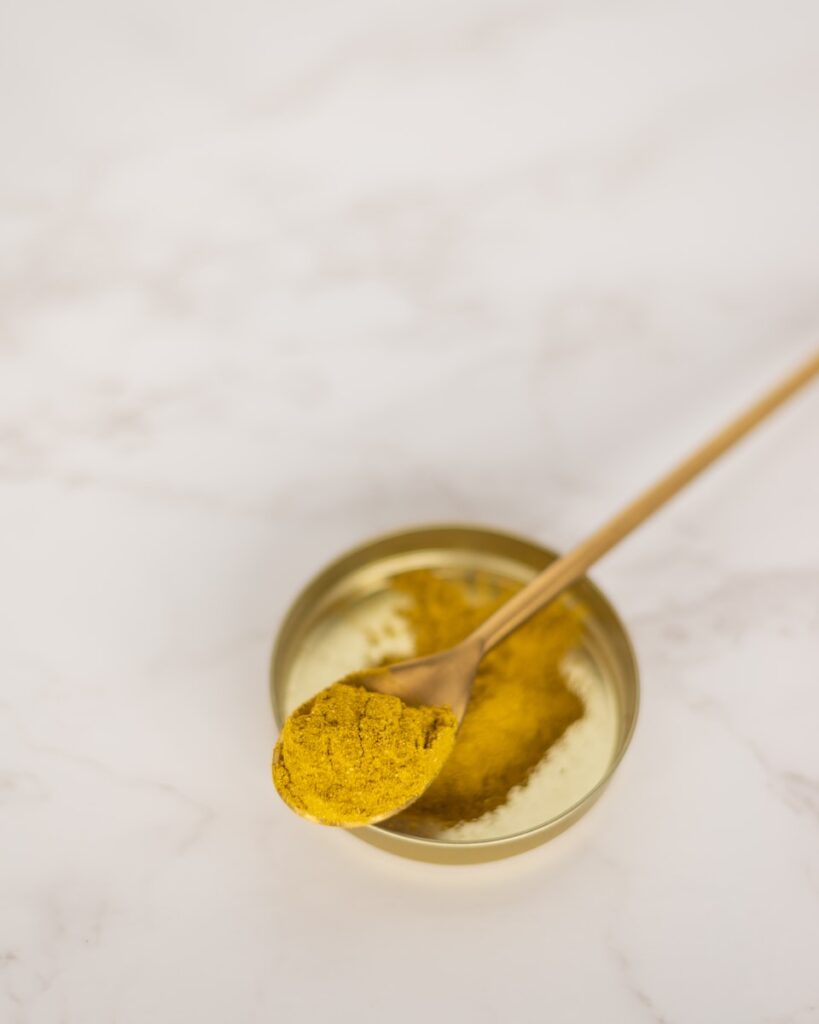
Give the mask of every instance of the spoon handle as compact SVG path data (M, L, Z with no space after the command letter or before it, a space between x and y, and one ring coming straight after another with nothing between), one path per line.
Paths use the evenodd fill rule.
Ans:
M553 563L480 625L469 639L480 641L483 653L493 648L579 577L602 556L643 522L794 393L819 373L819 351L781 382L583 541L571 551Z

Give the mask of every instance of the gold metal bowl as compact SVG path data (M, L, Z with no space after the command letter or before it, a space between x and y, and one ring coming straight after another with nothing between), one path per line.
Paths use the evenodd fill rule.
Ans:
M409 656L412 652L410 636L401 634L401 619L395 614L399 598L389 583L394 576L411 570L428 569L467 579L479 571L505 582L525 583L553 561L558 555L528 540L492 529L471 526L442 525L417 528L379 537L344 554L311 580L291 606L278 633L271 662L271 692L275 722L280 729L287 715L309 697L342 676L372 664L384 655ZM626 750L636 722L639 699L638 673L633 650L622 623L607 600L592 582L584 577L566 593L585 610L583 642L566 667L570 683L583 696L586 712L551 749L525 785L512 791L505 805L475 821L448 828L440 827L414 831L415 826L384 823L352 831L356 836L389 851L417 859L453 863L485 861L519 852L553 838L587 811L602 792ZM380 650L384 635L390 636L388 649Z

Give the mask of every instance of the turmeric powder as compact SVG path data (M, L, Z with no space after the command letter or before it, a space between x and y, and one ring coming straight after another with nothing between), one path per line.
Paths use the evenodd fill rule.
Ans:
M584 702L566 683L561 664L569 652L579 643L582 633L582 613L563 596L546 607L483 659L451 754L430 786L410 808L391 820L391 824L450 826L475 819L503 804L514 787L523 786L549 749L584 712ZM468 585L463 579L448 579L423 569L398 575L392 582L393 588L409 600L400 613L413 636L416 656L423 656L457 644L520 588L513 584L496 585L486 574L476 574Z
M523 786L554 743L585 713L582 699L566 684L562 662L582 637L582 613L565 597L552 602L481 661L459 732L454 714L446 707L411 707L397 697L369 691L362 684L366 672L347 677L300 706L287 719L274 757L273 778L280 795L296 812L323 823L353 827L384 817L396 808L409 806L389 822L422 830L472 821L501 806L515 787ZM456 645L520 588L513 584L501 584L478 572L468 581L423 570L400 574L392 579L392 588L406 600L399 612L412 638L415 656L424 656Z
M457 722L451 710L442 707L410 706L399 698L367 690L360 684L364 672L332 685L295 710L286 720L272 765L275 786L286 803L297 812L325 824L355 827L386 815L418 797L440 769L453 747Z

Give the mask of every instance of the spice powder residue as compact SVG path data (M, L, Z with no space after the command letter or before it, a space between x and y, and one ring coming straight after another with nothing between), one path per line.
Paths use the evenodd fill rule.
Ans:
M566 657L580 642L584 620L580 607L564 596L547 606L482 660L452 753L431 785L412 806L391 821L423 830L424 826L451 826L476 819L504 804L513 788L524 784L549 750L584 713L584 702L567 684L563 666ZM397 575L391 584L407 601L400 613L414 641L414 655L423 656L457 644L520 588L514 584L500 585L481 573L468 584L423 570Z

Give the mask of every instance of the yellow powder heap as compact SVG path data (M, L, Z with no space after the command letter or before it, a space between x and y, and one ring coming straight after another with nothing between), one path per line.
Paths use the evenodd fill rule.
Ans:
M566 685L562 665L566 655L578 645L582 632L582 618L578 608L565 598L558 598L482 660L467 709L452 752L439 775L414 805L394 820L419 828L426 822L440 826L473 820L505 803L512 787L522 786L550 748L584 712L583 700ZM442 578L426 570L396 576L392 585L409 600L401 613L414 639L416 655L423 656L455 645L520 588L513 585L499 587L483 574L477 574L468 586L463 580Z
M383 816L417 798L436 775L453 748L457 724L454 714L446 707L412 706L393 696L368 691L358 684L363 673L332 685L294 711L285 722L272 772L277 791L291 808L322 823L353 827Z

